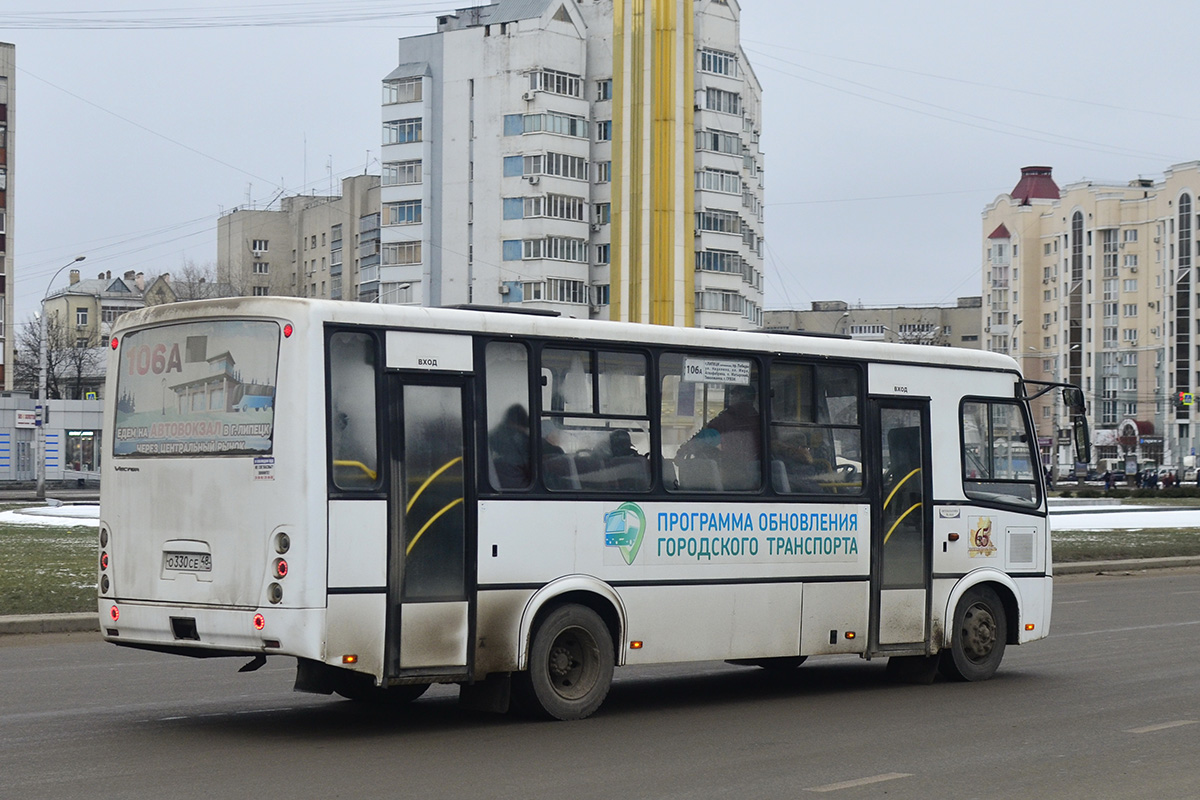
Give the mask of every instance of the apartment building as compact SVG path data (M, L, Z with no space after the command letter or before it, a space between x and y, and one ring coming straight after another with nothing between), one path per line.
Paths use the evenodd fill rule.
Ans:
M757 328L762 323L763 155L759 147L762 90L739 44L739 8L735 0L674 0L656 4L607 0L503 0L437 17L437 33L400 39L398 66L383 79L379 286L383 301L427 305L516 304L575 316L718 328Z
M1200 161L1171 166L1159 180L1084 181L1057 187L1048 167L1026 167L1012 193L1000 196L984 210L982 246L985 336L988 348L1017 357L1028 378L1074 382L1086 391L1098 467L1128 469L1150 464L1184 469L1195 466L1197 410L1192 398L1200 384L1200 366L1197 362L1200 297L1193 268L1200 217L1196 212L1196 194L1200 187ZM1034 404L1043 458L1061 468L1070 467L1068 419L1051 394Z
M13 272L14 184L15 149L15 45L0 42L0 338L3 342L0 358L0 382L7 391L13 389L13 372L15 335L14 316L15 277Z
M277 209L257 209L237 208L221 216L218 222L217 279L229 293L244 295L280 295L373 301L378 288L379 231L379 175L360 175L343 179L341 196L296 195L282 198Z

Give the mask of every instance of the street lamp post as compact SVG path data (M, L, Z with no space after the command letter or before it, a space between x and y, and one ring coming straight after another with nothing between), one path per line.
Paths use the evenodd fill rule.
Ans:
M80 255L58 269L51 279L41 301L39 356L39 400L42 408L37 421L36 438L36 463L37 471L36 498L45 499L46 462L45 427L48 407L47 374L48 345L47 338L48 332L45 303L54 282L63 271L74 264L83 261L87 256Z

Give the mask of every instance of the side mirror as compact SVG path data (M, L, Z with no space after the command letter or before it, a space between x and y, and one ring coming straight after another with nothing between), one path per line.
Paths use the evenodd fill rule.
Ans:
M1090 462L1090 435L1086 418L1081 413L1072 415L1073 440L1075 451L1075 461L1086 464Z
M1083 415L1086 411L1086 406L1083 391L1077 387L1066 387L1062 389L1062 396L1064 404L1069 410L1072 416Z

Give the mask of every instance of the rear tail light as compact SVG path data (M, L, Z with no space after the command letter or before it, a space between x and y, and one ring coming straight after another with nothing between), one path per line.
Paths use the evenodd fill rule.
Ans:
M253 624L256 630L260 631L264 629L265 625L265 619L263 615L259 613L254 615L253 620Z
M112 605L110 609L110 615L111 619L115 622L119 620L120 614L119 609L116 605Z
M273 567L274 574L276 578L284 578L288 572L288 565L285 559L281 558L277 558L274 562Z

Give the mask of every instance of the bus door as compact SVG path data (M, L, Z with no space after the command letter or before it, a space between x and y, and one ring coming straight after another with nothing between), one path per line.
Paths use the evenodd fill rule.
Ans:
M873 455L877 470L872 512L872 543L871 650L877 652L900 651L908 653L918 650L925 653L929 637L930 569L932 525L930 510L931 486L928 401L877 399L872 401Z
M388 678L426 674L466 674L471 625L469 604L468 547L467 529L474 506L468 481L470 450L466 443L470 378L445 375L394 373L388 375L389 419L389 538L388 616L385 671Z

